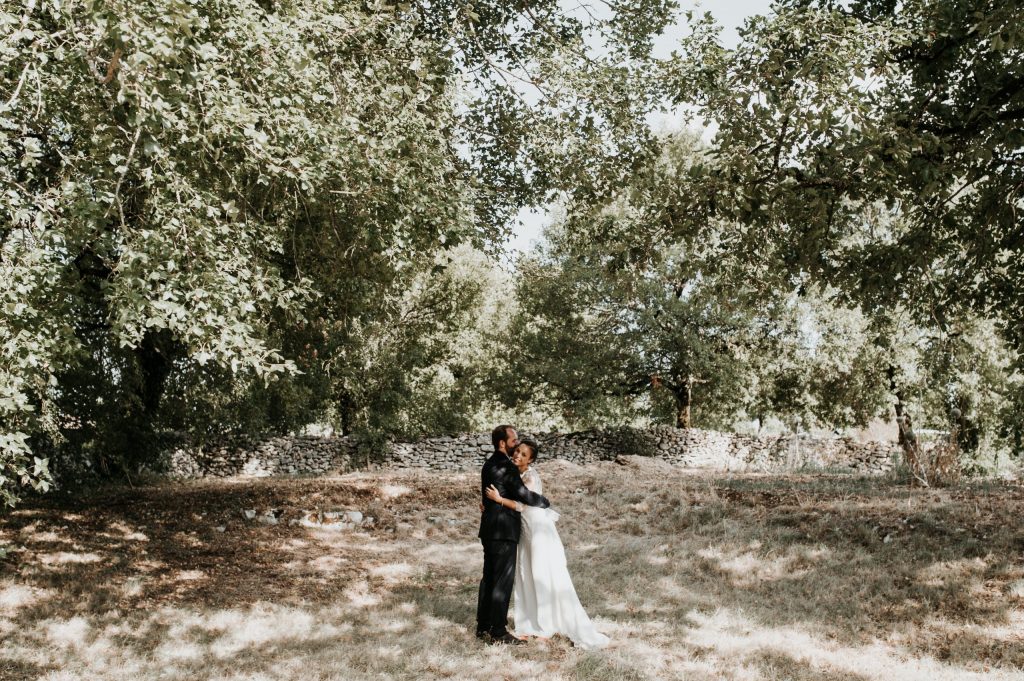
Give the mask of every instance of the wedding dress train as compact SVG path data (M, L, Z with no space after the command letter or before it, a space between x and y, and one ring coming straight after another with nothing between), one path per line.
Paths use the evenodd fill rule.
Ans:
M521 515L521 534L519 542L513 597L513 610L516 634L549 637L555 634L563 634L572 640L575 645L584 649L601 648L608 644L610 638L598 632L580 603L568 571L564 549L555 524L559 516L554 510L524 506ZM537 472L529 468L522 476L524 484L533 492L542 494L542 483Z

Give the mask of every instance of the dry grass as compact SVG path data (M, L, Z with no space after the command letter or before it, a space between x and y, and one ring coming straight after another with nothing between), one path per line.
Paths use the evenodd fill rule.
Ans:
M47 497L0 518L0 543L9 553L0 563L0 679L24 679L336 679L580 679L889 680L1024 679L1024 532L1020 524L1024 489L1006 484L933 491L841 476L730 476L681 470L634 457L627 467L609 463L583 469L560 461L543 463L546 490L562 513L561 529L581 601L614 643L605 652L583 653L561 638L516 649L483 647L472 635L477 583L482 559L476 536L475 475L366 473L319 480L235 481L101 491L79 500ZM334 533L286 525L303 509L358 509L378 519L371 530ZM244 508L284 508L283 524L269 527L242 518Z

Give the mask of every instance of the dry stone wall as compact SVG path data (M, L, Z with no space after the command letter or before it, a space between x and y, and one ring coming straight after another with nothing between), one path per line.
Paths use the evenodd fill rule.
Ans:
M591 431L572 433L537 433L532 436L539 441L544 459L560 459L584 465L630 453L653 456L679 466L733 471L790 470L805 468L828 468L866 474L887 472L898 458L900 448L893 442L857 442L846 438L756 437L695 429L658 427L647 430ZM364 468L367 460L359 455L355 442L346 437L276 437L259 441L243 442L204 449L178 448L169 453L169 476L179 478L292 475L318 475ZM379 465L390 468L459 471L478 469L492 450L489 434L466 434L430 438L414 443L392 443Z
M319 475L334 471L344 471L354 468L355 443L347 438L295 437L276 437L257 441L240 441L202 449L179 447L169 453L168 472L171 477L184 478L243 476L264 477L275 475Z

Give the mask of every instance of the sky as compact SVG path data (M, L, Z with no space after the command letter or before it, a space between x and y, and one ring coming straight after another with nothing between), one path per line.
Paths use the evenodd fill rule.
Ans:
M724 47L734 47L739 39L737 31L748 17L767 13L771 0L734 0L698 3L691 0L681 0L680 14L684 11L693 9L698 12L710 11L723 28L721 36ZM511 260L518 253L529 249L531 245L541 238L543 226L549 218L546 210L523 209L518 216L519 224L514 228L514 233L504 247ZM683 34L682 25L674 25L655 41L655 55L663 58L669 56ZM648 119L650 123L656 130L676 128L682 125L678 118L671 114L655 114Z

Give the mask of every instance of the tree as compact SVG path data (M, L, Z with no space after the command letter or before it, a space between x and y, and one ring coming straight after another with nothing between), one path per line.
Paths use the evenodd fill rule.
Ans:
M757 238L771 243L790 268L843 284L842 290L871 304L912 303L915 312L940 324L963 307L1000 315L1009 338L1017 338L1020 226L1015 214L1021 201L1020 118L1024 113L1019 32L1022 9L1014 3L948 2L882 3L782 2L770 16L751 20L736 51L722 50L705 18L686 42L687 56L677 64L677 101L700 103L703 114L719 125L714 144L716 163L700 171L704 210L757 226Z
M735 249L750 261L777 263L776 271L834 288L846 302L860 307L879 329L895 327L898 315L907 314L924 335L946 347L966 327L982 328L988 318L1021 360L1024 279L1021 222L1016 216L1022 205L1021 118L1024 114L1020 28L1024 12L1018 3L948 2L779 2L770 15L750 20L735 51L721 48L711 17L696 18L679 60L670 67L678 103L690 103L717 126L709 159L681 180L674 195L650 208L655 228L686 232L713 216L737 227L729 236ZM1008 367L1002 380L1016 380Z
M446 279L427 281L441 251L464 242L492 246L521 202L572 184L600 194L622 167L612 159L643 156L642 116L652 98L626 88L643 65L647 37L667 20L666 3L612 4L612 18L588 23L571 17L554 2L523 5L365 4L326 0L180 3L169 0L98 3L80 0L68 3L0 3L0 389L0 489L10 505L16 484L47 485L46 443L61 442L115 470L151 453L157 425L216 429L195 414L235 414L225 428L265 415L275 428L290 427L325 411L372 424L373 399L352 404L373 361L413 375L443 355L444 318L464 319L439 301L452 292ZM573 70L569 60L589 31L608 32L616 18L629 15L628 27L608 34L612 50ZM426 305L432 311L394 340L403 316ZM547 94L531 100L515 76ZM470 306L474 294L468 291L451 302Z
M587 210L575 205L548 235L549 247L519 263L517 292L520 308L509 339L514 369L507 400L515 404L546 398L574 423L621 422L642 414L686 428L694 421L727 428L740 416L801 417L809 424L849 425L868 421L881 407L879 384L885 376L870 369L871 341L855 312L844 312L853 321L841 324L843 311L818 290L788 278L769 260L759 264L737 256L730 245L735 227L713 219L701 223L689 222L689 231L651 230L649 220L658 218L665 199L674 196L679 179L707 160L706 151L691 135L676 135L663 140L664 153L656 163L642 167L612 200Z
M685 428L695 424L726 429L745 419L755 418L762 424L771 416L798 427L841 428L866 425L889 407L886 354L878 345L871 321L857 310L839 306L835 296L810 287L762 293L752 283L738 284L732 275L741 265L712 247L703 252L687 252L677 244L660 244L657 264L638 271L612 268L602 246L584 247L549 235L549 249L519 263L517 292L520 307L508 339L511 378L505 383L507 401L515 406L544 400L573 426L628 423L633 419L653 419Z
M575 423L623 419L643 408L640 399L654 391L655 402L674 404L672 422L688 427L695 390L704 397L698 403L718 407L729 401L710 399L736 388L738 351L735 332L748 321L702 287L699 293L688 287L677 258L667 257L664 266L642 278L608 271L603 265L599 251L554 251L541 258L519 262L517 292L521 308L509 338L512 375L510 401L533 401L546 397L564 411L565 418Z

